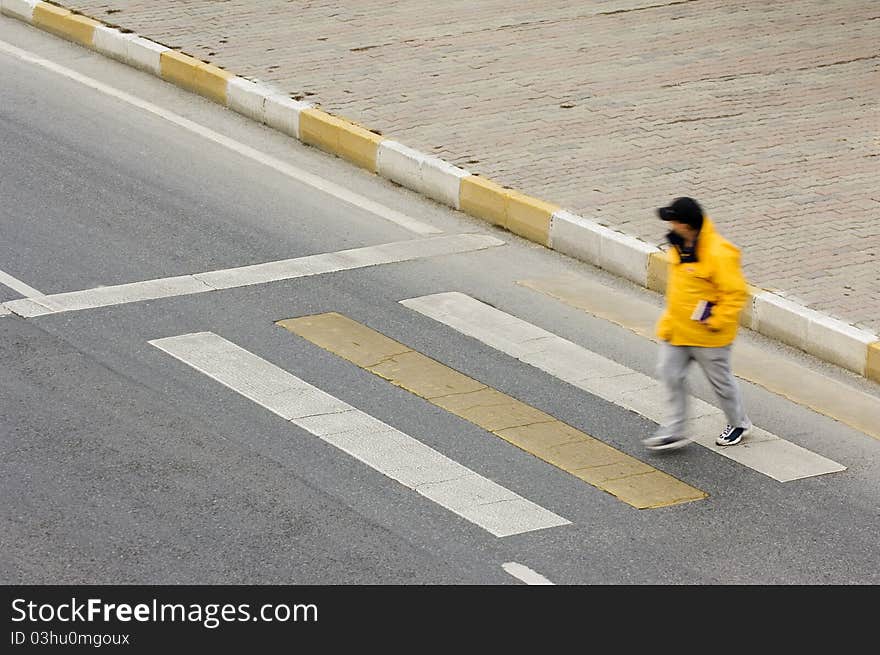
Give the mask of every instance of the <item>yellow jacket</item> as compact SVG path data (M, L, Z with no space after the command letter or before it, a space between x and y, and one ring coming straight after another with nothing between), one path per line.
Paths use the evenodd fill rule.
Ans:
M696 262L681 263L678 250L673 247L666 253L669 261L665 311L657 323L655 335L673 345L687 346L720 347L733 343L739 322L739 314L748 296L746 281L741 273L739 249L718 234L709 218L705 217L696 244ZM710 316L704 323L690 318L701 300L715 303Z

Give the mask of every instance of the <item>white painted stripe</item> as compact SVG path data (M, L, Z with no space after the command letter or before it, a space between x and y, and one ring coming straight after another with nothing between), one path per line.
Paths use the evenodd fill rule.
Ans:
M32 22L33 16L34 8L38 0L0 0L0 9L2 9L2 13L19 18L28 22Z
M570 522L463 466L422 443L227 340L209 331L153 340L149 343L328 443L344 451L378 471L499 537L564 525Z
M143 38L133 33L124 33L116 29L102 25L95 27L94 38L94 48L105 55L118 60L126 64L155 75L161 76L161 53L168 50L167 47Z
M545 577L529 568L515 562L507 562L501 566L506 572L529 585L555 585L550 581Z
M33 297L42 296L43 294L35 289L14 277L0 270L0 283L24 295Z
M422 183L421 165L426 155L422 153L390 139L385 139L379 145L377 152L377 172L381 175L410 189L419 190Z
M40 302L40 300L44 300L46 296L36 296L38 297L27 298L3 303L2 307L8 311L24 318L29 318L54 313L58 309L45 302Z
M125 63L129 63L129 59L127 41L131 39L133 35L129 33L122 33L118 29L103 25L97 25L94 30L93 45L94 49L107 56Z
M861 329L815 311L811 311L811 320L808 326L805 350L826 361L834 363L864 376L867 362L868 345L878 340L877 334Z
M249 80L239 77L229 79L227 86L227 107L260 123L265 123L265 101L269 94L269 90Z
M154 299L212 291L211 287L191 276L179 276L118 285L101 287L85 290L23 299L5 302L4 306L20 316L28 318L50 314L109 306Z
M161 77L161 54L169 50L167 47L136 35L131 38L126 40L126 47L127 57L126 61L135 67Z
M0 305L0 316L7 316L12 314L12 312L4 307Z
M178 296L278 281L326 273L360 268L421 258L472 251L502 245L503 241L488 235L465 234L443 236L389 243L242 267L91 289L8 301L3 306L24 318Z
M300 136L299 124L301 112L313 106L310 104L297 101L278 93L274 93L267 96L264 101L264 115L263 122L273 128L299 140Z
M488 235L462 234L396 242L287 260L199 274L193 276L214 288L220 289L275 281L351 269L482 249L502 245L504 242Z
M753 326L756 331L803 350L825 360L864 376L865 371L868 345L877 340L877 336L870 332L857 328L776 294L768 292L758 292L753 299Z
M454 166L436 157L425 154L389 139L385 139L379 145L377 152L377 173L409 188L459 210L460 188L461 179L470 175L468 171Z
M462 293L450 292L399 301L404 305L573 385L659 423L665 416L664 391L660 382L599 355L561 337L483 303ZM717 446L713 441L725 424L723 411L697 398L691 397L687 429L689 434L698 435L695 442L717 453L781 482L846 470L840 464L780 438L758 427L742 444L732 447Z
M553 249L601 268L630 280L642 286L647 286L648 261L651 253L659 251L656 247L629 235L618 232L565 210L558 210L552 215L549 233L549 245Z
M439 234L441 230L383 205L326 180L259 151L158 106L102 83L96 80L37 56L0 40L0 50L23 60L40 66L81 83L100 92L151 113L248 158L270 167L289 177L354 206L358 207L396 224L417 234Z

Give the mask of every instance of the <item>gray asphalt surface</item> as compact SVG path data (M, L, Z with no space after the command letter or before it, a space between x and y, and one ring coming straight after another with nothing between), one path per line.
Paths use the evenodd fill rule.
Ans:
M742 383L754 423L846 465L847 471L782 484L695 445L664 457L646 454L638 442L656 427L651 421L584 392L404 308L398 300L448 290L466 293L652 376L656 344L516 284L519 279L572 272L601 280L623 293L658 299L606 274L441 207L180 90L2 17L0 39L131 93L450 233L492 233L508 242L499 248L234 289L33 318L0 317L0 583L290 584L520 584L500 567L508 561L524 564L557 584L875 584L880 582L880 442L751 384ZM218 269L407 239L417 235L58 74L0 52L0 269L46 294ZM209 329L440 451L460 463L572 521L572 525L498 539L154 348L147 340ZM638 511L490 434L273 325L279 319L337 310L710 493L705 501ZM877 388L793 352L804 365L829 373L829 394ZM715 403L704 383L695 375L694 394ZM22 297L0 284L0 302ZM767 352L788 352L772 343Z

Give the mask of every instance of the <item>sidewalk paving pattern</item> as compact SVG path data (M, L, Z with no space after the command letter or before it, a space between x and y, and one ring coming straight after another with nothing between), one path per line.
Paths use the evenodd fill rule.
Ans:
M599 0L591 2L445 2L373 0L295 3L278 0L149 0L64 0L63 5L273 87L421 151L655 245L662 242L665 229L653 209L680 194L698 197L723 234L742 248L744 269L750 283L872 332L880 334L880 117L878 113L880 4L869 0L794 0L780 4L753 0Z

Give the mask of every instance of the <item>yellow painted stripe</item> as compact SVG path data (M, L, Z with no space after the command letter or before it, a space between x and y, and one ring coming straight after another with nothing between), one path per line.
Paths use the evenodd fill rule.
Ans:
M525 195L512 190L507 196L507 222L506 226L508 230L525 238L545 246L549 246L549 236L551 215L561 207Z
M660 293L665 293L668 279L668 270L669 262L667 254L661 251L651 253L648 260L647 283L647 288Z
M460 186L460 206L461 210L471 215L506 228L506 208L508 191L496 183L480 176L472 175L462 179Z
M95 27L102 23L81 15L75 14L67 9L46 3L41 2L35 5L32 21L34 25L65 38L89 47L93 45Z
M639 509L662 507L706 498L707 494L612 447L537 409L442 364L337 312L278 321L278 325L314 343L492 433L514 445Z
M343 120L340 127L339 140L339 155L343 158L374 173L377 171L377 157L379 144L385 138L359 125Z
M160 56L161 76L166 80L224 105L227 103L227 94L228 82L234 75L218 67L201 61L188 55L172 50L162 51Z
M876 341L868 345L866 367L866 377L876 382L880 382L880 341Z
M376 172L378 146L384 138L360 126L312 107L301 112L299 120L300 139L304 142L341 157L372 172Z
M548 246L551 217L560 207L504 187L488 179L475 175L471 175L461 180L459 202L461 210L473 216L490 222L537 243Z
M229 80L236 76L233 74L212 64L201 62L201 64L196 70L195 80L196 86L196 91L200 94L222 105L226 105L228 98L228 86Z

